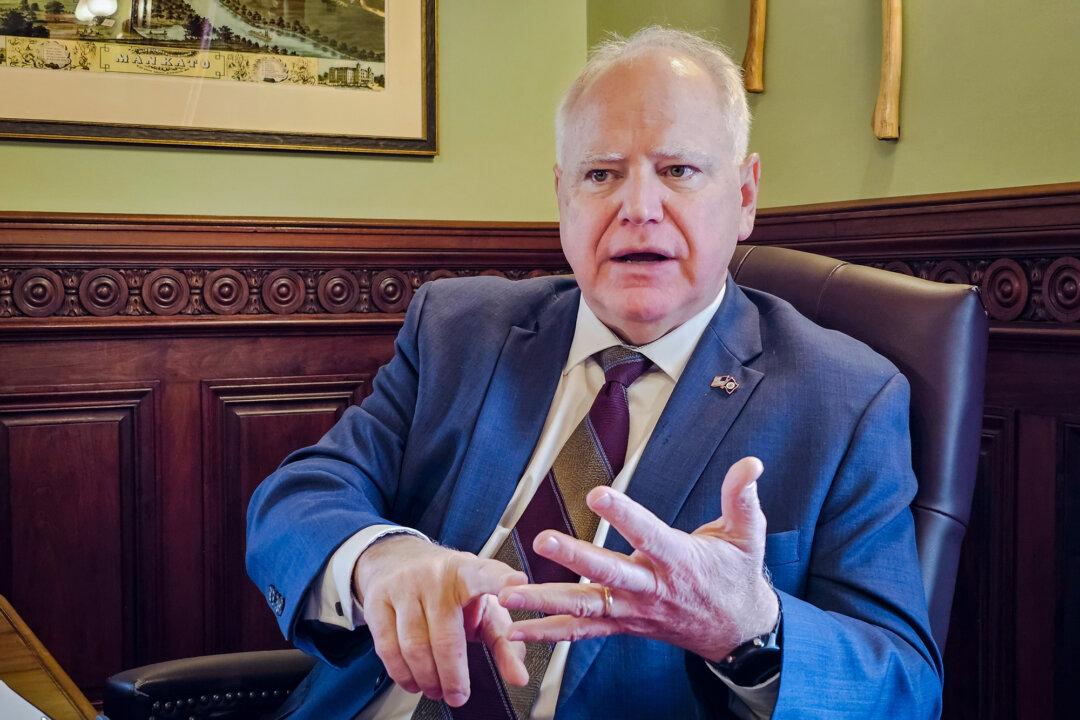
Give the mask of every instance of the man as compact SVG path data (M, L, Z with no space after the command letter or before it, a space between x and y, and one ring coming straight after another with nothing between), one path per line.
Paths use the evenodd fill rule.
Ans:
M391 362L378 373L371 398L349 411L318 445L294 453L256 491L249 513L248 567L289 638L322 660L283 710L294 717L386 718L559 717L931 717L939 713L941 663L931 638L908 505L915 492L907 430L908 385L892 365L850 338L816 327L781 300L734 286L726 271L735 244L752 232L760 169L757 155L746 157L748 112L737 69L723 53L693 35L651 27L596 52L559 107L555 177L562 243L575 277L516 282L482 278L426 284L412 301Z

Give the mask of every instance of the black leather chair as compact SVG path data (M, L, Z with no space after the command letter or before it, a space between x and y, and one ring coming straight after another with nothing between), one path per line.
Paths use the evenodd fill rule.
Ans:
M858 338L895 363L911 385L912 463L920 486L912 506L924 586L927 595L932 632L940 648L945 646L961 545L970 514L981 435L984 379L988 338L988 320L975 287L945 284L793 250L761 246L740 246L730 267L739 284L783 297L814 322Z
M969 517L979 448L988 323L976 290L970 286L948 285L787 249L746 245L738 247L730 267L739 284L781 296L814 321L862 340L895 363L910 381L912 394L911 417L913 464L920 485L913 506L919 555L934 637L941 648L945 645L961 544ZM254 718L277 707L310 669L312 660L296 650L211 656L173 661L122 672L107 680L104 709L110 720L144 720L148 718Z

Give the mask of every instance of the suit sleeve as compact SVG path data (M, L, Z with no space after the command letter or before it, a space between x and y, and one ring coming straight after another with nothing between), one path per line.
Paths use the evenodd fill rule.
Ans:
M307 590L317 581L334 551L358 531L375 524L396 524L386 518L397 491L404 447L412 423L418 389L419 365L419 326L428 287L423 285L413 299L395 343L395 355L377 374L371 394L360 405L348 408L337 423L317 444L291 453L276 471L259 485L248 504L246 570L271 606L283 635L301 649L337 665L372 646L366 627L350 631L303 619Z
M824 503L815 532L805 593L802 598L780 592L783 609L781 686L772 718L936 718L940 715L942 663L931 634L910 509L917 485L911 467L908 384L898 373L885 384L863 413Z

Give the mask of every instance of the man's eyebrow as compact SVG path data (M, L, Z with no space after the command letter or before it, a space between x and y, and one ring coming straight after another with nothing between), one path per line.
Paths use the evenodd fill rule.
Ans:
M715 164L713 158L707 153L684 146L672 146L657 149L649 153L649 156L655 160L673 161L683 163L691 164L703 170L710 170ZM578 171L599 165L621 163L627 158L624 154L616 152L594 152L585 154L577 164L575 169Z
M682 146L672 146L674 147L660 148L649 154L655 158L688 163L696 166L702 169L709 169L715 164L713 158L707 153Z
M578 164L579 167L600 164L621 162L625 159L625 155L615 152L607 153L586 153Z

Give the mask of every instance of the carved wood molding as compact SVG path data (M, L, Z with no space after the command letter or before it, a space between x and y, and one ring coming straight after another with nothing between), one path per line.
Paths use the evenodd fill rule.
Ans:
M490 275L516 279L568 272L555 224L390 222L315 219L195 218L26 213L0 213L0 327L23 333L150 331L215 331L262 330L300 323L306 328L392 331L416 290L424 283L439 278Z
M895 259L928 257L993 256L1030 252L1053 253L1080 248L1080 183L1063 184L980 191L828 203L764 209L759 212L752 243L777 244L818 253L830 249L854 259L884 256Z
M316 219L138 216L2 212L0 216L0 328L33 333L163 329L229 331L295 325L384 330L396 323L418 286L436 277L498 275L514 279L567 272L555 223L484 223ZM1034 336L1040 328L1057 328L1072 337L1080 322L1080 183L763 209L750 243L783 245L945 282L966 282L978 285L998 336L1003 328Z
M94 592L80 603L87 613L120 613L123 633L93 645L97 657L123 667L144 663L160 653L161 589L156 582L137 591L136 577L154 578L153 569L161 565L161 539L159 501L159 430L161 385L157 379L137 382L71 383L0 390L0 492L3 523L0 528L0 592L33 608L29 617L52 618L54 625L44 624L40 634L80 686L91 695L99 695L104 677L80 644L87 641L85 617L72 617L64 600L64 582L94 586ZM60 572L46 557L62 557L76 550L81 566ZM51 531L52 524L67 528L70 533L62 543ZM83 527L77 523L90 508L94 516ZM79 457L75 464L64 460L68 457ZM55 538L42 546L41 537Z
M160 267L123 267L119 263L89 268L56 263L45 266L0 268L0 319L19 318L146 316L211 316L387 314L403 314L416 290L425 282L441 278L483 275L516 279L568 272L560 253L530 270L507 267L442 267L435 269L408 267L382 269L351 265L328 268L306 268L293 263L274 266Z
M818 253L943 282L960 282L978 285L985 307L998 328L1004 323L1070 326L1080 321L1080 183L1015 189L782 208L761 211L750 243L778 245Z

